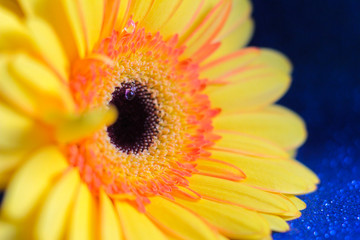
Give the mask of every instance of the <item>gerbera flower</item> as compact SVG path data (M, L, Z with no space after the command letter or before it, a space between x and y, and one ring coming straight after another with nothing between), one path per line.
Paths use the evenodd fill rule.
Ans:
M0 239L211 239L270 238L271 230L283 232L289 229L286 220L297 218L306 205L294 195L315 191L318 180L317 176L291 157L306 138L304 123L295 113L274 103L285 93L290 83L291 65L285 57L273 50L256 48L243 48L252 33L251 6L248 1L212 0L200 1L186 0L132 1L128 0L78 1L13 0L0 2L0 116L0 182L5 192L1 209Z

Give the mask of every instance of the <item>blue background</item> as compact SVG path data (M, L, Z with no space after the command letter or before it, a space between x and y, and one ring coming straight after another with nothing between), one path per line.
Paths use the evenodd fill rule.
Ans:
M274 233L274 239L360 239L360 107L360 1L356 0L265 0L253 0L254 10L253 16L256 24L254 37L250 45L274 48L286 54L292 61L294 65L293 82L291 89L280 102L299 113L307 123L309 138L298 154L298 159L316 172L322 181L317 192L301 197L308 205L301 218L290 222L291 231L284 234Z

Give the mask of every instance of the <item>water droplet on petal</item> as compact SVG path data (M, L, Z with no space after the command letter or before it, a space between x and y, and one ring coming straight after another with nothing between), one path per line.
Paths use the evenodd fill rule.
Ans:
M136 25L135 23L131 18L127 23L124 29L124 31L130 34L134 32L135 30Z

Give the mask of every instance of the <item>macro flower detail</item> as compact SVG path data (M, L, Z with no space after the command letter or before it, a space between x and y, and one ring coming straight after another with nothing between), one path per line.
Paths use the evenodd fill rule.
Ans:
M0 214L0 239L229 239L270 239L272 231L284 232L290 229L286 221L299 217L306 204L295 196L314 191L319 181L316 175L293 158L297 149L306 139L305 126L301 118L291 111L275 103L287 90L290 84L291 64L283 55L273 50L253 47L244 48L252 34L251 5L249 1L213 0L176 0L132 1L128 0L74 1L15 0L0 3L0 31L0 115L0 183L5 192Z

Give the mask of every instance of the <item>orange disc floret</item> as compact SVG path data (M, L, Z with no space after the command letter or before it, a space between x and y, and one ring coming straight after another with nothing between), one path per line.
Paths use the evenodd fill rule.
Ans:
M65 149L70 164L78 168L84 181L96 195L101 187L110 196L114 198L124 198L135 201L142 208L150 196L159 195L171 198L173 194L188 196L188 182L186 178L197 172L196 165L196 160L201 157L205 158L210 155L205 148L212 145L217 136L212 133L213 128L211 119L219 113L219 109L211 109L208 97L200 92L206 87L206 80L199 79L199 65L190 59L179 60L185 48L177 46L178 42L177 35L165 41L159 33L154 34L146 33L144 29L138 29L131 20L127 27L121 32L114 31L110 36L101 41L88 57L79 61L74 65L70 85L77 107L81 110L114 104L118 111L119 116L114 128L108 127L97 132L90 137L68 145ZM131 109L140 109L144 114L149 113L148 107L157 108L146 119L144 124L151 127L156 134L145 133L138 138L133 136L142 126L131 126L138 123L134 117L130 121L121 115L124 110L129 116ZM131 103L124 98L127 93L137 96L137 103ZM122 144L130 139L137 141L131 149ZM120 121L126 121L128 128L122 129ZM121 135L121 143L112 135ZM121 99L117 99L119 94L123 94Z

